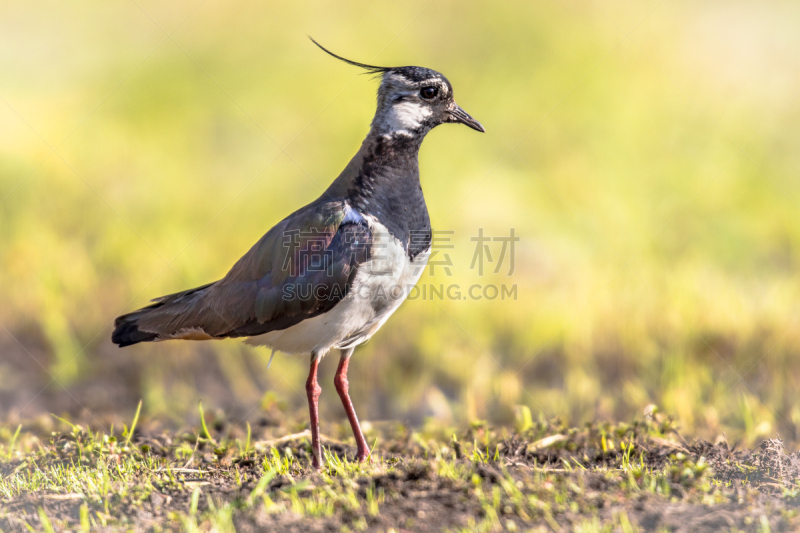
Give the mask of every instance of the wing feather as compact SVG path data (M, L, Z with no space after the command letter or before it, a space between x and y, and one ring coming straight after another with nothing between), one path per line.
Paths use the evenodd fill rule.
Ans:
M346 297L359 266L370 259L372 235L366 220L343 201L324 201L311 204L297 211L272 228L237 262L223 279L205 286L156 299L153 305L120 317L116 320L117 330L112 338L122 346L146 340L158 340L170 338L203 338L203 334L212 338L250 336L287 328L304 320L328 311Z

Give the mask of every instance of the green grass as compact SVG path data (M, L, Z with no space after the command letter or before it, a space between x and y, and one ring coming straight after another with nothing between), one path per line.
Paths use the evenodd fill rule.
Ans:
M435 229L453 230L452 277L440 268L423 276L422 284L459 284L463 295L472 283L517 284L517 301L411 300L353 358L351 382L362 418L465 423L476 418L511 424L517 405L579 425L585 421L631 419L652 402L675 414L686 430L750 443L777 434L794 441L800 427L798 355L800 351L798 253L800 246L796 79L797 19L794 4L747 1L743 4L662 3L474 2L467 9L451 1L396 4L356 1L330 6L207 3L167 7L88 1L81 8L25 2L6 15L14 30L0 32L3 73L0 109L0 272L0 350L16 355L0 362L0 372L13 377L0 386L16 399L32 397L54 376L56 381L21 417L53 411L79 413L82 406L48 396L63 383L93 414L104 409L129 417L133 405L109 405L78 393L100 383L147 403L148 414L185 419L202 399L207 407L254 405L266 390L300 408L306 362L279 355L268 372L265 356L233 341L200 347L194 343L161 343L115 351L108 341L112 319L157 297L217 279L272 225L316 196L339 173L364 137L373 111L375 82L316 50L306 33L346 57L383 64L424 64L447 74L460 104L488 127L486 135L448 125L431 133L421 152L422 180ZM513 276L469 269L479 227L489 236L520 235ZM340 416L336 395L325 393L323 411Z
M325 467L318 474L310 468L310 444L304 435L290 440L254 442L256 452L237 438L217 435L216 447L196 433L137 433L127 442L120 434L65 424L64 429L43 437L26 430L0 444L0 524L4 528L29 528L46 531L69 529L83 531L103 527L116 531L142 527L155 530L230 531L243 524L277 528L304 527L322 521L342 531L416 529L423 523L434 530L467 531L505 531L547 530L584 532L641 531L647 516L660 512L663 520L657 531L668 531L682 520L687 523L717 508L743 531L766 531L770 527L797 527L799 517L795 506L800 488L793 473L767 472L742 455L729 457L717 472L707 463L721 460L681 444L669 418L615 425L601 424L572 429L559 422L534 423L522 433L477 423L455 432L434 426L418 431L401 428L380 435L369 463L353 463L353 449L328 438L324 447ZM726 468L732 465L740 470L732 477ZM23 510L33 504L35 515Z

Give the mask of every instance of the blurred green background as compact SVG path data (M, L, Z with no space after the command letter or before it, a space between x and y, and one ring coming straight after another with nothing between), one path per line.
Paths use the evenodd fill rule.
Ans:
M800 305L800 180L800 5L796 2L545 0L540 2L364 1L325 3L124 0L116 2L2 2L0 24L0 392L3 419L11 423L53 412L78 416L131 413L141 396L146 414L180 422L203 402L249 419L274 404L304 410L306 359L279 354L268 371L269 354L234 341L149 343L118 351L109 341L113 318L153 298L218 279L274 223L319 195L357 150L374 111L376 82L315 49L307 34L347 58L384 65L422 65L442 71L454 85L457 101L487 127L483 136L464 127L442 126L430 134L420 154L422 181L435 229L453 231L451 277L439 268L423 284L517 284L517 300L418 300L407 302L372 340L357 351L351 366L352 395L363 420L512 421L516 405L578 423L591 419L631 419L651 402L677 417L686 432L752 441L768 434L795 441L800 423ZM513 276L469 269L479 228L489 236L519 235ZM334 357L324 363L323 428L345 419L331 382Z

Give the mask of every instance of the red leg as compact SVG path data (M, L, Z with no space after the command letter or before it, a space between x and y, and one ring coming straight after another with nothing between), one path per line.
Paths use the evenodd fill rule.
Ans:
M310 416L310 429L312 436L312 449L313 455L312 464L315 469L320 470L322 462L322 454L319 433L319 413L318 402L321 390L317 380L317 373L319 361L317 358L312 356L312 360L309 374L306 385L306 390L308 399Z
M361 463L369 456L370 452L362 431L354 408L349 395L349 384L347 376L349 361L352 350L342 351L342 356L334 380L335 386L347 414L357 445L357 458Z

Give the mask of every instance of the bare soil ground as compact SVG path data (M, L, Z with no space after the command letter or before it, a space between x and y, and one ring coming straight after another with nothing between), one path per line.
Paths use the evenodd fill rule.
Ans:
M266 531L531 531L620 532L800 531L800 453L787 454L780 440L767 440L754 450L735 450L725 442L686 441L674 429L671 419L659 416L630 424L592 424L572 429L556 422L528 423L512 431L476 423L455 433L437 429L415 431L398 424L371 434L376 443L370 463L353 464L354 446L331 439L325 439L326 466L321 473L310 469L308 433L286 420L262 420L250 434L247 427L216 427L167 432L142 424L131 434L126 427L114 434L64 424L64 430L42 436L34 428L4 437L0 450L0 527L4 530L91 531Z

